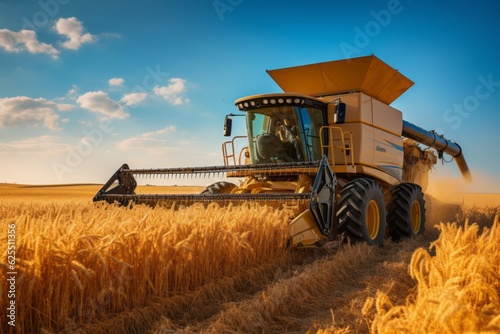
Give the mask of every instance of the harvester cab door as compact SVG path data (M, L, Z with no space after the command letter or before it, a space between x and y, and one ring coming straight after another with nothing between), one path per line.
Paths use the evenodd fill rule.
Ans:
M299 113L298 114L300 118L301 129L303 129L303 145L305 149L305 153L308 161L313 161L320 160L323 154L321 149L320 138L320 131L321 127L325 124L324 115L320 110L313 108L298 108Z

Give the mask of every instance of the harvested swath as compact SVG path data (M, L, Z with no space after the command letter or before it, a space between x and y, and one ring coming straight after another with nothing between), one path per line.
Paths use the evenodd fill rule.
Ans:
M385 293L379 293L375 299L367 299L365 310L376 308L376 314L371 325L371 333L419 333L432 332L437 333L500 332L500 254L499 250L500 224L496 215L492 226L479 233L479 225L466 222L464 226L457 224L441 224L437 227L441 232L439 239L430 245L433 256L426 249L419 249L414 253L410 266L410 274L418 282L418 288L415 293L410 295L404 305L395 305Z
M226 305L224 310L217 315L203 331L209 333L271 333L292 332L301 326L301 319L304 315L313 313L317 311L317 301L321 296L337 291L341 292L353 275L365 276L363 268L369 267L370 263L376 262L378 249L362 244L352 246L348 246L343 250L325 258L316 261L304 267L290 278L279 280L264 291L258 293L252 298L241 303L230 303Z
M172 319L166 319L154 333L184 332L215 333L297 333L311 332L323 328L320 332L329 333L368 332L367 322L361 311L367 296L373 295L380 289L386 291L391 289L391 295L403 301L415 284L407 272L406 267L414 250L419 246L428 243L436 237L435 233L430 233L424 238L418 238L397 244L389 242L382 248L371 247L363 244L345 245L335 249L328 256L316 258L315 262L297 267L292 271L277 277L271 285L240 302L225 302L219 313L201 324L181 327ZM332 317L336 325L327 328L331 323Z
M287 212L251 204L225 208L213 204L207 207L194 206L176 211L159 208L154 209L143 206L136 206L132 209L103 204L79 203L48 204L44 203L23 204L10 201L0 204L0 226L16 222L17 242L17 266L19 274L16 283L17 292L16 299L20 301L17 311L16 329L27 332L58 331L70 328L75 329L84 324L107 319L112 315L137 307L146 307L155 298L163 298L195 289L214 279L234 275L245 269L280 260L285 254ZM5 317L0 324L0 332L9 332ZM2 270L1 283L4 292L6 280ZM3 233L0 242L6 245L7 233ZM6 299L2 299L0 307L6 307Z
M276 272L280 271L282 267L293 261L292 257L286 257L281 261L244 270L233 277L229 277L213 280L197 289L167 297L159 298L154 298L154 303L144 307L137 307L111 318L82 326L69 332L74 333L117 333L144 332L155 324L159 331L174 331L179 332L183 328L190 328L194 323L203 321L218 312L220 305L226 303L230 300L238 300L246 297L248 293L256 292L264 286L271 283L275 277Z

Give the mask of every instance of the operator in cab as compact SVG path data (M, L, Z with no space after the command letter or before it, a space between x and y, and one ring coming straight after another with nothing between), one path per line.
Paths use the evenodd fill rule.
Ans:
M300 145L299 134L297 127L291 122L289 118L283 118L283 124L280 125L277 135L281 142L285 145L286 151L289 156L293 157L295 161L303 161Z

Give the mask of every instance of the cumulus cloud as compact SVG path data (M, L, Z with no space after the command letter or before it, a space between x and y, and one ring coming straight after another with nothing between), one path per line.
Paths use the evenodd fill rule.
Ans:
M44 126L49 129L54 130L60 130L59 123L59 116L55 111L71 111L75 107L68 104L60 104L41 98L34 99L24 96L18 96L20 97L4 98L0 98L0 127L7 126L20 126L24 125L33 126Z
M189 99L184 99L184 95L186 91L186 85L185 87L186 80L179 78L171 78L167 86L155 86L153 92L158 96L160 96L170 103L174 105L178 105L189 102Z
M59 51L55 49L52 45L39 42L35 32L30 30L22 30L18 32L11 31L7 29L0 29L0 47L2 47L8 52L13 52L18 53L23 51L27 51L33 54L37 54L39 53L51 55L54 60L58 58Z
M131 106L139 104L145 100L147 98L148 94L146 93L131 93L123 96L120 102L123 103L128 106Z
M57 98L59 99L57 100L63 101L67 100L71 100L71 101L76 99L77 95L78 87L75 85L74 84L70 90L68 90L68 91L64 97Z
M109 97L108 94L102 91L96 91L92 92L88 92L80 96L76 101L80 107L84 108L101 115L107 119L123 119L128 118L129 114L125 112L123 106Z
M123 85L125 81L123 78L119 78L115 77L108 80L108 84L111 86L123 86Z
M57 107L58 111L66 112L71 111L76 107L70 104L57 104Z
M97 37L88 33L84 33L84 29L83 25L79 20L74 17L69 18L60 18L56 23L54 29L61 35L65 36L68 40L62 43L62 46L67 49L76 50L80 48L82 44L91 43L95 42L97 39Z

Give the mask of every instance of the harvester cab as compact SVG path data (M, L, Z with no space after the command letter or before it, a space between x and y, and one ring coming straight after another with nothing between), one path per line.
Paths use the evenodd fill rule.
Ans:
M95 196L94 201L118 202L122 204L143 203L154 205L187 205L198 202L234 203L244 201L255 201L289 210L292 218L289 225L291 245L303 248L320 246L342 234L355 241L361 240L379 246L387 235L396 240L423 233L425 225L425 203L423 195L427 182L427 172L437 162L435 151L453 156L465 179L470 179L470 174L460 146L431 131L426 130L403 120L401 112L389 105L413 85L412 81L373 55L357 58L272 70L267 72L282 89L283 93L254 95L238 99L234 102L240 113L226 116L224 124L224 136L231 136L232 117L245 115L247 136L236 136L222 145L224 166L151 169L131 169L124 164ZM238 185L231 182L217 182L209 186L200 194L135 194L136 178L142 176L171 177L186 174L196 177L218 174L241 181ZM243 148L237 149L237 142L244 142Z
M251 164L276 163L298 161L320 161L323 155L319 139L321 127L327 123L327 105L323 101L299 94L282 94L252 96L235 101L238 108L246 112L248 143L248 150Z

